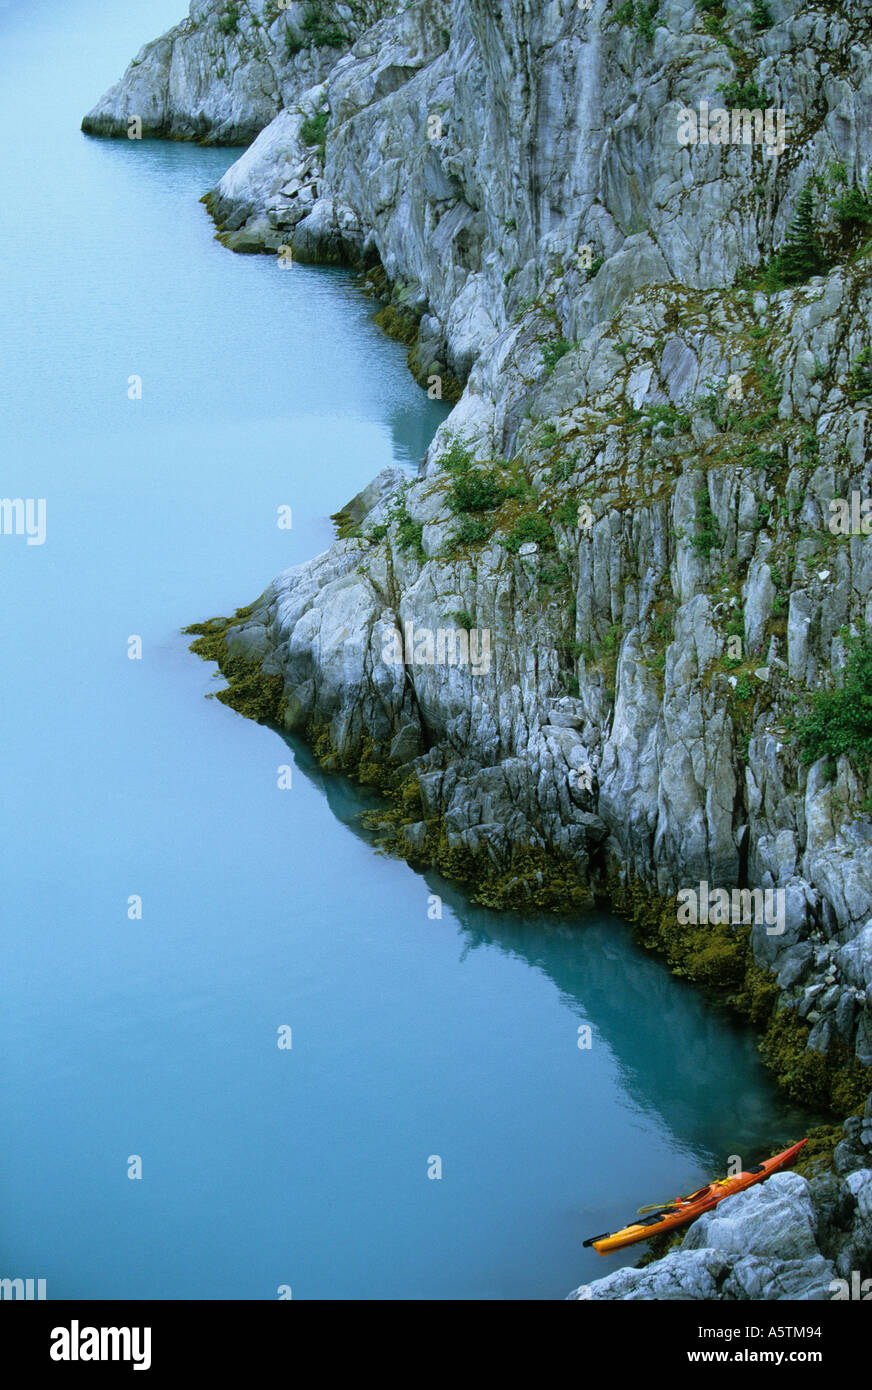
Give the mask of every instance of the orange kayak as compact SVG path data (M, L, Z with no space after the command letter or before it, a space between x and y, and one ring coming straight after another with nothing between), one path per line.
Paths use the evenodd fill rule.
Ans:
M583 1247L592 1246L601 1256L688 1224L726 1198L764 1180L773 1173L790 1165L808 1140L806 1138L760 1164L729 1178L714 1181L691 1195L675 1197L674 1201L655 1208L629 1225L614 1233L606 1233L583 1241Z

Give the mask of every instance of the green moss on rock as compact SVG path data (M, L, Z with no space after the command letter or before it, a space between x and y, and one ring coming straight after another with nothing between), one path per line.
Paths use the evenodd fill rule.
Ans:
M215 698L245 717L260 723L280 725L287 703L281 676L263 673L260 663L230 654L227 640L227 633L245 622L251 615L251 606L236 611L232 618L216 618L203 623L191 625L183 630L185 635L195 635L197 640L190 644L189 650L207 661L214 661L228 682L227 688L213 693Z
M385 806L361 814L363 826L374 833L379 851L403 859L415 868L435 867L445 878L465 886L473 902L495 909L544 912L575 912L594 905L590 887L581 879L573 863L538 845L515 845L507 862L495 864L488 852L473 854L466 846L452 844L442 816L425 818L417 774L390 762L386 749L365 737L355 751L339 755L326 725L310 723L305 732L320 763L328 770L339 771L385 796ZM410 842L403 833L406 826L424 825L425 835Z
M819 1126L808 1131L808 1141L793 1165L794 1170L806 1178L811 1178L832 1170L834 1151L844 1136L842 1124Z
M844 1115L856 1109L866 1098L872 1085L872 1072L850 1056L842 1043L834 1043L825 1055L807 1047L810 1026L792 1010L783 1009L775 1013L768 1026L760 1050L765 1062L773 1070L779 1083L791 1097L822 1111Z
M376 314L375 321L387 335L409 346L416 342L420 319L410 311L398 308L392 304L388 304Z
M609 897L614 909L631 918L639 944L664 955L674 974L690 980L717 996L719 1000L765 1029L760 1048L762 1058L786 1093L793 1099L823 1113L843 1116L863 1103L872 1086L872 1070L861 1065L841 1043L834 1044L825 1055L808 1049L809 1026L791 1009L777 1010L778 986L775 977L755 962L750 943L750 928L746 926L680 924L677 919L676 900L653 893L634 877L624 886L615 878L609 882Z

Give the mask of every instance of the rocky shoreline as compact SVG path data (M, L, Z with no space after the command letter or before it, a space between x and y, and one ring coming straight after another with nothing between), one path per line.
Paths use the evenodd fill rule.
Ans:
M635 918L646 944L765 1026L766 1057L791 1094L851 1112L830 1164L773 1178L694 1224L678 1249L640 1270L623 1270L590 1286L592 1298L832 1298L831 1280L872 1273L872 784L863 723L872 569L861 501L870 495L872 243L869 14L861 3L819 3L794 16L783 0L730 12L677 0L610 13L516 0L421 0L404 8L194 2L190 19L147 48L83 123L89 132L125 136L135 115L148 135L253 142L207 198L221 238L230 249L357 265L386 301L383 323L409 344L410 366L424 386L460 398L414 478L389 468L338 514L339 538L326 553L279 576L250 608L198 628L198 651L222 664L234 708L310 738L323 762L387 793L379 833L412 863L433 863L493 905L576 908L603 896ZM679 144L679 114L719 95L725 105L757 105L786 113L785 147ZM676 928L676 895L701 887L779 893L780 926L701 919ZM452 633L454 659L436 660L438 633ZM399 634L412 634L399 660L387 657Z

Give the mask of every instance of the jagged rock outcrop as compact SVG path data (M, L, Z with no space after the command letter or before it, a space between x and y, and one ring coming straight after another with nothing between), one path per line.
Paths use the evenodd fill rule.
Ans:
M147 130L202 139L261 132L209 197L210 209L228 246L355 264L375 271L403 323L415 325L410 361L419 376L465 380L463 396L411 480L389 472L345 508L344 535L325 554L278 577L252 606L221 630L227 653L277 681L282 726L311 734L328 766L375 758L402 778L405 814L389 824L397 845L415 861L433 849L508 868L531 847L571 862L588 891L671 897L698 884L779 890L781 920L752 926L752 953L813 1053L872 1065L872 787L866 762L846 754L803 760L792 722L815 692L841 681L851 642L872 620L872 553L861 525L832 529L839 499L870 498L872 138L872 28L865 3L769 4L771 25L747 2L724 18L684 0L627 9L525 0L419 0L360 29L343 49L302 51L278 67L266 100L250 11L217 86L207 74L221 6L195 3L190 23L158 42L90 116L86 128L121 134L132 101L149 111ZM851 1213L868 1216L868 1111L850 1122L832 1178L773 1180L690 1232L681 1250L641 1273L621 1270L602 1297L814 1297L828 1271L871 1258ZM785 142L680 143L681 112L718 104L784 114ZM804 274L779 276L771 258L786 243L809 261ZM805 1245L791 1244L787 1197L809 1208ZM796 227L805 188L816 188L817 229Z
M386 751L402 730L405 749L415 748L425 818L439 812L458 845L505 855L511 844L547 843L600 884L632 874L666 896L697 882L731 886L742 882L784 890L784 930L753 929L757 959L779 973L783 999L813 1023L812 1047L841 1039L866 1066L872 1061L869 930L872 907L872 852L863 784L845 757L832 778L825 758L805 769L786 727L792 696L806 691L790 669L826 671L845 624L863 625L872 593L868 547L862 535L839 542L827 528L829 500L872 487L863 447L868 411L851 407L837 385L815 387L819 401L801 406L807 321L824 295L830 302L827 330L841 341L842 372L859 348L872 305L864 273L841 270L813 290L782 291L765 320L711 292L691 299L683 288L636 296L533 387L544 316L509 328L495 350L501 369L484 390L485 368L475 368L465 398L439 434L423 477L405 488L400 515L395 492L374 506L355 537L276 579L245 621L227 634L231 651L271 652L268 670L281 672L289 700L286 728L325 725L340 756L370 737ZM664 438L617 417L637 400L643 409L655 371L667 404L672 396L669 364L687 357L680 378L689 395L735 371L751 382L763 342L780 383L773 448L781 448L780 476L724 455L724 437L707 415L689 414L687 430ZM454 475L439 465L446 437L465 426L471 447L487 457L501 451L523 458L532 515L557 518L539 541L512 549L509 519L518 499L506 502L488 539L452 548ZM474 629L490 633L489 669L438 663L389 664L382 657L392 631L445 629L457 611L475 616ZM795 640L789 623L773 619L772 571L790 551L789 603L803 602L808 617ZM523 419L509 435L493 421L511 405L512 383L523 386L533 416L549 427ZM728 624L737 624L747 658L733 675L724 664ZM801 461L804 419L822 419L813 465ZM704 513L722 542L708 556L693 544ZM591 526L575 525L575 502L590 497ZM768 324L768 336L741 342L750 327ZM568 456L572 462L565 483L551 480ZM671 640L661 633L664 604L670 613ZM420 528L419 550L407 544L410 526ZM591 789L579 787L579 770L591 768ZM653 369L642 365L662 339ZM669 330L671 313L690 321Z
M166 34L142 47L125 74L83 119L82 129L90 134L128 137L131 118L139 117L141 134L212 144L247 144L283 110L294 105L300 93L320 82L372 16L389 11L395 0L359 0L354 4L333 4L328 15L321 16L321 6L296 0L191 0L189 16Z

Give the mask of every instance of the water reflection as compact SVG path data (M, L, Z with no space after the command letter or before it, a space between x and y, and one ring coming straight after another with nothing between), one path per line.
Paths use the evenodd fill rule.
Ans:
M703 1162L724 1166L730 1155L737 1155L748 1165L798 1139L823 1118L786 1100L762 1062L757 1049L758 1033L704 997L694 986L672 975L662 960L634 943L628 923L606 911L595 910L572 919L495 911L477 906L455 885L429 869L421 875L431 892L438 894L458 924L462 943L461 957L482 948L494 948L524 961L554 982L567 1008L593 1029L594 1046L606 1045L617 1064L621 1087L642 1111L655 1117ZM363 792L343 777L323 773L305 744L289 738L300 771L321 788L335 816L359 837L372 843L373 836L361 826L360 812L383 804L380 798Z

